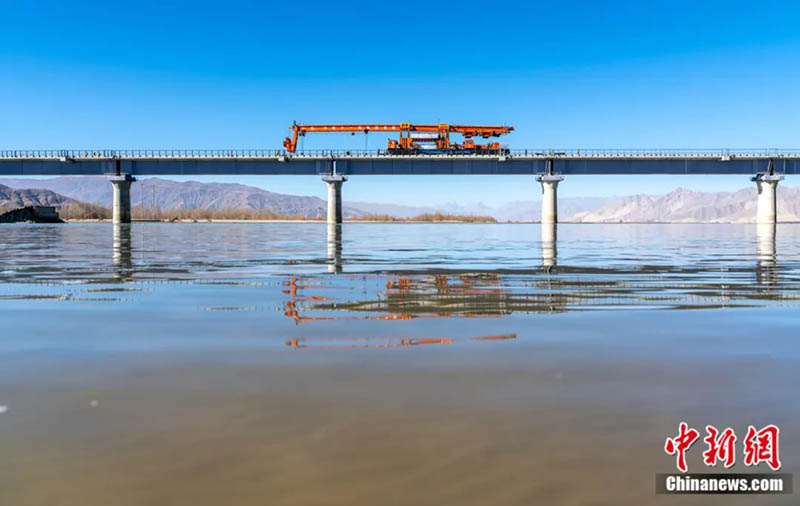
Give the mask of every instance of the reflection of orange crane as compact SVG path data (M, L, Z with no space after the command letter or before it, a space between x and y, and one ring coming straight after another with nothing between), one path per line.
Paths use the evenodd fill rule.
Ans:
M414 313L400 312L387 307L388 314L352 316L301 316L300 311L301 307L298 303L311 301L315 302L328 301L335 301L330 297L315 295L300 295L300 289L311 289L330 288L323 285L303 285L303 281L311 281L316 278L301 278L294 277L282 283L289 288L282 290L284 294L292 296L284 305L284 315L291 318L297 323L317 321L352 320L409 320L417 318L452 318L456 317L473 318L502 317L501 314L488 313L454 312L448 310L442 313ZM387 291L397 290L408 296L412 287L412 278L401 277L396 281L387 281L386 285ZM469 289L453 288L453 291L466 294L495 293L504 293L502 289L482 291L480 289Z
M370 338L344 338L351 343L337 343L325 340L317 344L313 342L309 344L307 339L299 338L294 338L285 342L286 346L299 349L384 349L441 344L451 344L463 341L496 341L516 339L516 334L503 334L499 335L483 336L468 338L453 338L449 337L439 338L390 338L378 343L370 343Z
M420 152L475 153L505 154L508 150L502 147L498 141L485 144L476 144L473 137L487 139L507 134L514 130L514 126L483 126L440 124L436 125L423 125L406 123L396 124L354 124L322 125L302 125L295 123L289 128L293 130L293 138L286 137L283 144L287 151L292 153L296 151L298 138L308 133L329 132L342 132L354 134L358 132L400 132L400 139L389 139L387 151L394 154L415 154ZM465 138L462 144L450 143L450 133L460 134Z

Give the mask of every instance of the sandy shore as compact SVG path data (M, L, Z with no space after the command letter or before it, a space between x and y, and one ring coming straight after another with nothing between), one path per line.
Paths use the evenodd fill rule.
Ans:
M211 219L195 220L189 219L171 220L134 219L132 223L310 223L327 224L325 220L295 219L243 219L239 220L235 219ZM420 221L404 220L400 221L386 220L345 220L344 223L379 224L435 224L439 223L444 224L497 224L520 223L539 223L537 222L484 222L452 221L447 220L435 221ZM111 219L66 219L65 222L88 223L110 223Z
M133 219L133 223L312 223L325 224L326 220L292 219L214 219L192 220L188 219L174 220ZM449 220L433 221L421 221L405 220L401 221L385 220L345 220L344 223L371 224L489 224L497 225L516 224L540 224L540 221L498 221L474 222ZM606 225L637 225L641 224L658 225L702 225L725 224L755 224L755 222L729 222L725 221L709 222L578 222L565 220L558 223L562 225L595 225L599 224ZM111 219L65 219L64 222L87 223L110 223ZM779 221L778 224L792 224L800 222L790 221Z

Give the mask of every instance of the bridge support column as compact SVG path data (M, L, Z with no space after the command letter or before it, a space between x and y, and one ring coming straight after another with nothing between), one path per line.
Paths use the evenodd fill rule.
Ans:
M130 186L136 179L129 174L123 174L108 177L113 186L113 199L112 220L114 224L123 223L131 223L131 209Z
M757 210L756 223L763 224L773 224L777 222L777 185L783 179L783 175L767 174L761 173L750 179L756 183L758 191L757 202Z
M551 174L545 174L537 177L537 181L541 183L542 189L542 208L541 217L542 229L544 232L544 225L557 223L557 189L558 183L562 181L565 177Z
M344 175L332 174L323 176L322 180L328 184L327 213L327 224L341 224L343 219L342 210L342 197L341 195L342 185L347 179Z

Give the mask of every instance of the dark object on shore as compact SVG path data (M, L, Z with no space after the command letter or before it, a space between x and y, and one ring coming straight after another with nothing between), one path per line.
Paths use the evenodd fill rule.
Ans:
M0 223L28 222L39 223L65 223L59 218L58 214L53 206L27 206L22 208L17 209L0 214Z

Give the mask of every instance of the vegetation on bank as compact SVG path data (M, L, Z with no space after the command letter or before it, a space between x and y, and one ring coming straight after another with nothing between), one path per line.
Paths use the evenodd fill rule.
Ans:
M137 207L132 210L132 216L134 220L141 219L163 221L204 221L227 220L243 221L254 220L322 221L325 217L311 217L300 215L287 215L267 210L256 210L248 208L215 209L185 209L163 210ZM477 216L437 213L426 213L407 218L401 218L385 214L376 214L346 219L346 221L391 222L454 222L477 223L496 223L495 219L488 216ZM111 210L103 207L86 204L66 206L59 210L60 218L67 220L99 220L111 218Z
M111 211L104 207L81 202L71 202L59 206L58 211L59 216L62 220L79 219L95 220L106 219L111 219L112 215Z
M160 210L135 208L132 212L132 218L137 219L150 219L164 221L181 221L188 220L192 221L235 220L308 220L316 220L321 219L298 215L287 215L268 210L257 210L249 208L203 209L204 208Z
M400 218L385 214L366 215L355 219L357 221L395 222L455 222L478 223L495 223L498 221L494 218L489 216L477 216L469 215L449 214L437 212L433 213L425 213L409 218Z

